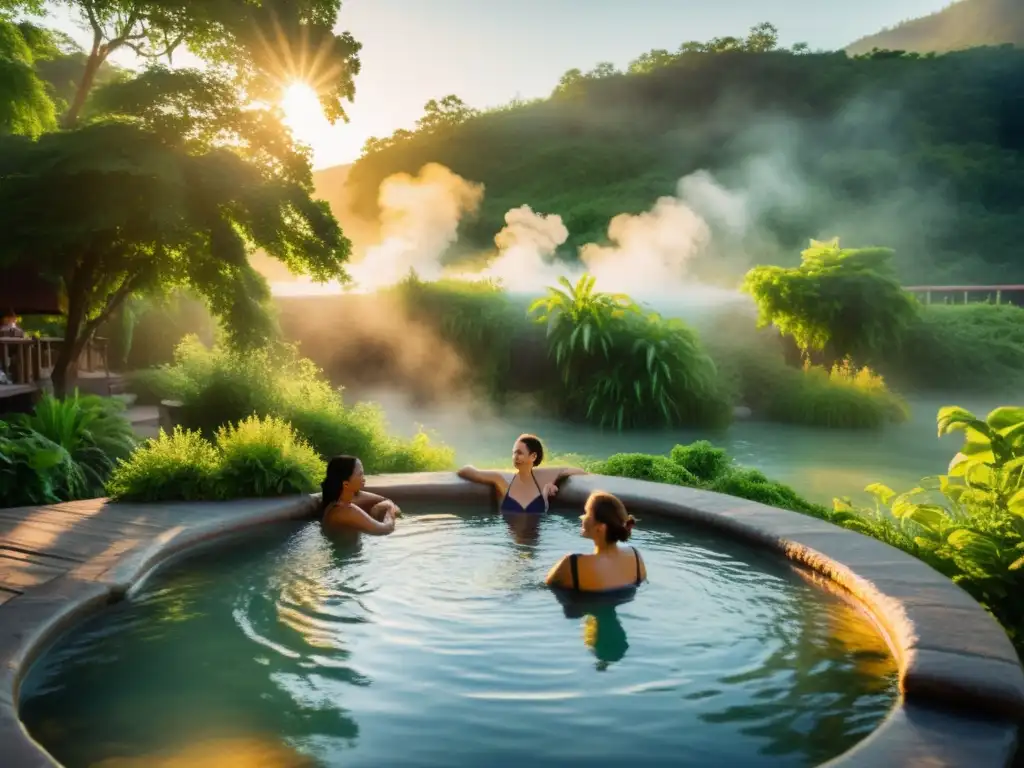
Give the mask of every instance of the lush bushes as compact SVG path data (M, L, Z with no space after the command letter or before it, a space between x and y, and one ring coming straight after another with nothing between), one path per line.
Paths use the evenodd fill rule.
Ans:
M715 365L692 330L679 320L666 320L654 313L644 313L628 296L594 291L594 277L585 275L574 285L565 278L559 280L561 288L549 288L547 296L534 302L529 309L539 323L546 324L549 352L558 367L562 386L561 405L565 415L618 429L655 426L668 427L684 424L715 424L729 421L731 409Z
M945 407L938 413L938 435L962 430L965 442L945 475L924 478L917 487L899 494L880 483L866 488L876 497L876 509L854 508L847 499L836 499L833 522L880 539L919 558L967 590L999 620L1019 649L1024 652L1024 510L1024 407L1002 407L991 412L984 421L958 407Z
M975 303L956 305L935 304L922 306L916 319L908 328L904 337L901 355L880 365L889 377L908 387L949 391L980 391L1014 393L1024 390L1024 309L1006 304Z
M182 402L179 417L182 426L211 437L224 425L237 423L250 416L277 416L289 424L323 457L346 453L361 456L368 473L432 470L448 468L454 463L453 452L447 447L432 443L422 432L411 440L401 440L390 435L383 413L378 407L364 404L346 408L339 392L329 385L310 361L299 357L294 347L282 345L254 351L237 352L220 345L209 349L193 338L187 338L177 347L174 363L150 374L154 388L164 396Z
M624 477L704 489L734 496L827 519L831 515L828 509L805 500L790 487L769 479L759 471L737 466L724 450L713 446L708 441L698 441L688 446L678 445L673 448L669 456L629 453L616 454L602 461L588 461L583 464L588 471L598 474Z
M725 318L708 337L709 347L733 400L750 408L757 419L814 427L847 428L878 428L905 420L909 413L904 400L889 390L882 378L867 368L857 370L847 361L833 366L831 370L805 364L802 369L786 363L782 338L772 329L756 330L746 318Z
M61 446L28 429L0 420L0 498L5 507L11 507L47 504L78 498L86 482L81 470Z
M161 430L159 437L141 446L128 461L119 464L107 485L111 499L137 502L214 500L279 496L312 492L317 489L325 471L325 465L314 449L286 422L272 417L262 419L252 416L234 425L219 428L212 444L198 432L177 427L170 436Z
M894 253L886 248L842 249L835 239L829 243L812 242L811 247L803 251L800 265L796 267L756 266L747 273L741 288L754 298L759 314L759 325L775 327L784 335L792 338L803 353L809 357L819 352L829 366L849 356L863 364L882 355L897 354L905 330L916 316L917 301L901 289L888 263Z
M44 394L32 414L16 414L0 422L0 496L6 506L34 505L101 496L106 482L118 461L129 457L136 444L130 423L122 414L124 406L119 400L76 394L61 400Z

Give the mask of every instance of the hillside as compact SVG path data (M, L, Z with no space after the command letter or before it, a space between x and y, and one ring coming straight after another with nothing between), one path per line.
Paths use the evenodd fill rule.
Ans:
M731 284L753 262L792 263L810 238L842 237L850 247L873 244L895 247L900 277L911 282L966 281L1024 282L1024 257L1018 245L1024 238L1024 50L991 47L933 57L885 54L851 58L844 53L751 52L684 52L645 72L627 74L605 71L571 79L573 87L546 100L469 117L454 124L392 138L354 163L347 184L355 213L374 219L380 181L397 172L416 173L425 163L438 162L487 189L478 215L462 223L460 245L491 249L508 210L527 204L538 212L560 215L571 235L558 254L572 260L586 242L608 243L608 224L616 214L649 212L661 196L682 195L678 202L696 208L713 228L712 242L690 266L697 274Z
M1019 0L961 0L940 11L927 16L907 21L856 41L845 50L852 55L869 52L874 49L941 53L973 47L1009 44L1024 46L1024 3Z

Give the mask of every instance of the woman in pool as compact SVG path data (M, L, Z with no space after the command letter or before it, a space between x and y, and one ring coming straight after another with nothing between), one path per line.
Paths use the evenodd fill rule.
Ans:
M364 491L365 477L361 461L356 457L344 455L332 458L327 466L326 476L322 484L321 519L323 527L331 529L350 529L374 535L388 535L395 530L395 518L401 514L399 507L389 499Z
M635 521L618 498L606 492L596 491L587 500L584 513L581 517L581 535L594 541L594 552L588 555L569 554L563 557L551 570L546 579L546 585L568 588L576 592L607 593L631 590L639 586L647 577L646 567L638 551L633 547L618 547L619 542L628 542Z
M513 448L513 464L516 471L511 480L507 482L502 472L479 470L469 465L458 470L458 476L469 481L491 485L501 500L499 510L504 513L546 513L551 498L558 493L557 482L562 478L574 475L586 474L584 470L577 468L552 468L538 469L544 457L543 445L537 436L523 433L516 441Z

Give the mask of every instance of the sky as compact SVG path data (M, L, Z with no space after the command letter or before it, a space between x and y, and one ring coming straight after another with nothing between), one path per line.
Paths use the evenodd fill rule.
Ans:
M396 128L412 128L428 100L455 93L473 108L495 106L517 98L547 97L564 71L576 67L586 71L601 61L610 61L621 69L641 53L656 48L677 49L682 42L730 35L740 37L755 24L768 20L778 26L783 46L805 41L813 49L839 49L861 37L904 20L937 11L949 4L949 0L860 0L856 3L841 3L834 0L515 0L344 0L337 28L348 31L363 44L361 74L357 77L355 102L345 105L351 121L332 126L316 111L311 94L291 93L289 101L293 133L313 148L316 169L355 161L367 137L390 135ZM84 47L91 39L68 9L62 8L51 16L49 23L74 36ZM124 66L138 66L129 52L123 52L113 60ZM175 57L176 66L196 65L190 56Z

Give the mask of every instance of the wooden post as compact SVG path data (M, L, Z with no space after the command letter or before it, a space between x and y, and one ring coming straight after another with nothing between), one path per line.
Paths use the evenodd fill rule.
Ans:
M33 354L33 366L32 371L33 377L33 381L38 384L42 382L43 377L42 370L42 340L37 338L32 350Z

